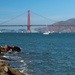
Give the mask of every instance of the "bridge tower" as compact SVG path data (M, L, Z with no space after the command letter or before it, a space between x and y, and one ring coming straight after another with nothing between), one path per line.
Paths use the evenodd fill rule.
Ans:
M31 32L30 27L30 10L28 10L28 21L27 28L27 32Z

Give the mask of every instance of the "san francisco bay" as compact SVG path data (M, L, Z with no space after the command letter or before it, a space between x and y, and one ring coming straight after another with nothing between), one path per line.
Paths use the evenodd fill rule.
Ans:
M17 61L21 60L22 62L23 63L14 62L10 62L12 65L17 67L18 69L18 67L22 68L24 74L25 72L28 75L75 75L75 33L55 33L47 35L43 35L42 33L0 33L0 44L1 46L8 45L14 45L19 46L22 50L22 51L16 54L15 57L13 55L13 59L17 59L15 60ZM12 57L11 55L10 57Z

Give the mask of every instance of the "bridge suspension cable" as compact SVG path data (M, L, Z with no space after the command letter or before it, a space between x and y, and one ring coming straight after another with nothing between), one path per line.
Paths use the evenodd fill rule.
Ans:
M25 14L26 13L28 12L26 11L24 12L23 13L16 16L5 21L1 23L0 24L1 25L9 22ZM57 21L49 18L41 15L32 11L30 12L36 15L41 17L50 21L57 22Z
M57 22L57 21L49 18L45 16L43 16L32 11L30 12L36 15L41 17L50 21Z
M1 25L11 21L21 16L26 13L26 11L24 12L23 13L16 16L3 22L1 24L0 22Z

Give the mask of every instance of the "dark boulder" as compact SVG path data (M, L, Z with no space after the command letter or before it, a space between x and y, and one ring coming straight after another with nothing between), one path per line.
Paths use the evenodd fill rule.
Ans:
M11 46L11 50L14 51L20 52L21 50L19 47L15 46Z
M21 51L20 47L16 46L10 46L6 45L4 46L0 46L0 53L3 52L7 52L11 50L14 51L20 52Z

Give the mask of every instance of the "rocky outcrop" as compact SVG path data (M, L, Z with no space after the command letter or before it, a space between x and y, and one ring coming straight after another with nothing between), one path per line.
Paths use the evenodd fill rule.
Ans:
M15 46L10 46L10 48L13 52L14 51L20 52L21 50L19 47Z
M4 46L0 46L0 52L7 52L11 50L14 51L20 52L22 50L17 46L10 46L6 45Z
M4 61L0 62L0 75L26 75L20 72L21 71L16 70L12 67L10 67L10 65L6 62L2 62Z
M0 46L0 61L1 59L0 64L0 75L27 75L22 73L18 70L17 70L14 68L8 63L6 62L9 61L16 61L11 59L10 59L3 56L2 53L4 54L6 52L11 51L9 50L20 52L21 50L19 47L15 46L9 46L5 45L4 47L2 46Z

